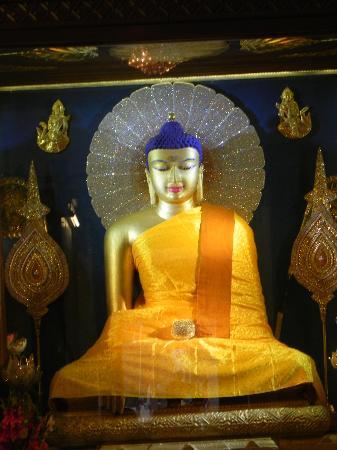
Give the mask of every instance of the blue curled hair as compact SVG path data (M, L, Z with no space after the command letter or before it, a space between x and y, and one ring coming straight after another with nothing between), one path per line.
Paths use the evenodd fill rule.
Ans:
M146 145L145 149L146 161L146 165L148 168L148 155L151 150L158 149L176 149L190 147L194 148L198 151L199 155L199 164L203 163L202 162L203 158L202 146L200 140L196 137L192 135L185 132L181 124L174 120L168 120L161 128L159 134L150 139Z

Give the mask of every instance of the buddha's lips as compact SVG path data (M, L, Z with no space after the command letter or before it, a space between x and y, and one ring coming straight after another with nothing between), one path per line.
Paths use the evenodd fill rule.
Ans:
M167 188L168 192L174 193L178 193L182 191L183 190L183 186L181 185L177 185L173 186L168 186Z

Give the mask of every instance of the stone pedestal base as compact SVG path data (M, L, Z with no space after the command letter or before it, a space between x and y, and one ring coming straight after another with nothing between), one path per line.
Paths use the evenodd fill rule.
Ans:
M194 441L170 443L159 443L127 444L122 444L105 445L100 447L100 450L244 450L248 449L263 450L279 450L279 447L272 438L257 438L255 439L241 439L201 441Z
M189 441L200 440L221 439L242 437L246 438L263 436L280 437L321 436L329 430L331 420L330 409L324 406L306 406L299 407L259 408L195 412L172 412L156 414L145 419L133 415L115 416L106 412L102 413L84 412L54 412L53 416L55 423L54 430L49 437L50 443L57 447L94 446L108 444L122 444L117 448L124 449L123 444L148 442L165 443L172 441L183 441L187 446ZM185 450L190 450L192 447L181 447ZM168 447L157 447L163 449Z

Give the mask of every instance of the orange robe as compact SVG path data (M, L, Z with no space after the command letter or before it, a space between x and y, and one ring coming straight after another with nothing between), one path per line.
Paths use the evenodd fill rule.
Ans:
M146 231L135 240L132 247L134 261L139 273L144 292L145 304L135 309L113 313L108 318L100 338L80 359L66 366L56 373L51 386L51 398L72 398L115 395L160 398L202 398L238 396L270 392L299 385L303 383L313 383L320 398L324 400L324 394L312 359L303 353L288 347L275 339L268 324L257 265L257 258L253 234L248 224L235 213L232 234L232 257L229 326L229 337L198 336L191 339L177 340L171 336L172 322L178 319L194 319L196 300L196 279L201 215L200 206L173 217ZM224 225L223 236L228 232ZM222 295L219 291L219 302Z

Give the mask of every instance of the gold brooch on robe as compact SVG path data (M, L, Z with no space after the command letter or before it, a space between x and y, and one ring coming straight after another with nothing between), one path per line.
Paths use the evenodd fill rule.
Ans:
M171 332L172 337L175 339L190 339L194 337L195 335L195 330L196 330L194 321L190 319L178 319L180 320L175 320L172 325Z

